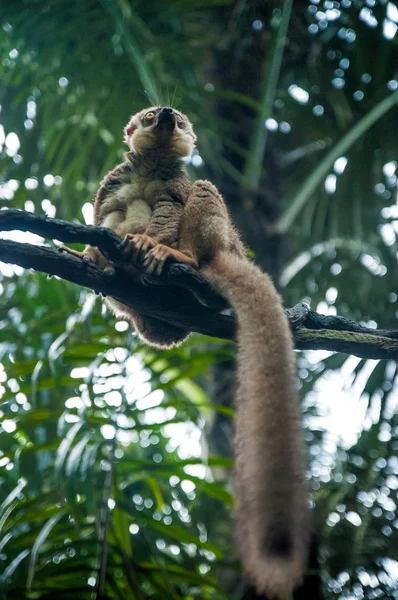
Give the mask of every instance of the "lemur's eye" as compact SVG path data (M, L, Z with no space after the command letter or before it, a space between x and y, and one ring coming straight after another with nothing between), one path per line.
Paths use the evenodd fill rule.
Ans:
M153 112L148 112L147 114L146 112L145 118L149 120L153 119L155 117L155 113Z

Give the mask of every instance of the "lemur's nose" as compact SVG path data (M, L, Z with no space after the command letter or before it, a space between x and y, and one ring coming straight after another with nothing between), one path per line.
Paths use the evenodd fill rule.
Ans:
M176 123L176 114L171 107L163 107L158 114L157 124L156 127L163 131L166 130L170 131L170 132L174 130Z

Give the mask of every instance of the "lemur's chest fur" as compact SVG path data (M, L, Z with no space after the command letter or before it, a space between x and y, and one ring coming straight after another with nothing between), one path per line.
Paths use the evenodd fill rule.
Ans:
M101 225L109 228L115 231L118 235L122 237L129 233L143 233L149 225L150 219L153 211L158 202L168 196L168 188L173 185L173 180L167 182L160 180L152 180L131 176L130 181L123 183L113 191L104 201L101 207Z

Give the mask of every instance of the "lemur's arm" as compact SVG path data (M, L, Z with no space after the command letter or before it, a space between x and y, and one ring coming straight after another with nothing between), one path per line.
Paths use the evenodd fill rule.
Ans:
M181 221L184 209L183 203L169 195L165 195L160 197L157 201L148 226L145 232L146 235L154 239L158 242L172 247L176 247L178 240Z

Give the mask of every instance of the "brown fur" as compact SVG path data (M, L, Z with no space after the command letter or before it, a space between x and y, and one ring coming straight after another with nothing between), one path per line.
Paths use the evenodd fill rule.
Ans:
M273 597L284 597L300 582L306 561L310 527L307 499L308 491L304 476L306 462L301 427L291 335L280 299L270 279L254 265L228 253L219 253L212 262L200 271L230 302L238 315L238 355L236 405L234 494L236 503L237 535L239 549L245 571L254 582L258 591Z
M132 118L125 130L126 140L131 149L124 163L112 171L103 181L95 202L95 224L109 227L122 236L133 255L143 251L147 268L160 270L166 260L179 260L198 267L201 273L231 304L237 313L238 325L238 356L235 451L236 457L235 484L238 546L245 571L255 584L258 591L273 596L284 596L299 583L305 566L309 533L308 491L304 476L306 463L301 429L292 340L280 298L270 278L248 260L238 234L232 224L225 202L214 185L207 181L189 182L182 169L181 155L192 152L196 138L188 119L179 112L180 127L171 134L157 133L156 124L146 125L145 116L150 111L159 115L160 106L140 112ZM115 313L129 317L139 334L150 344L160 347L181 343L189 333L154 318L140 316L128 307L112 299L106 300Z
M254 582L258 591L273 597L283 597L300 582L306 562L310 528L309 510L307 505L308 487L305 481L306 461L300 421L299 403L296 382L292 338L281 300L270 278L246 258L243 245L231 223L224 201L216 188L208 181L198 181L193 184L184 212L180 248L192 252L199 264L201 274L230 302L238 316L238 368L237 375L235 453L236 459L234 493L235 491L238 546L245 571Z
M182 157L192 153L196 139L190 121L176 110L177 122L173 135L156 130L157 118L149 126L145 122L145 115L150 111L158 115L161 107L154 107L143 110L132 117L125 129L125 140L131 150L125 156L125 162L113 169L101 183L94 205L94 224L108 227L124 238L129 236L133 254L137 241L131 234L148 236L155 243L151 246L148 238L146 249L154 269L162 266L168 257L163 247L168 247L171 259L171 248L176 248L184 208L191 184L182 169ZM106 303L117 316L128 317L137 332L143 340L157 347L166 348L182 342L188 337L189 332L153 318L140 315L125 305L111 298L107 298ZM102 263L99 255L97 262Z

